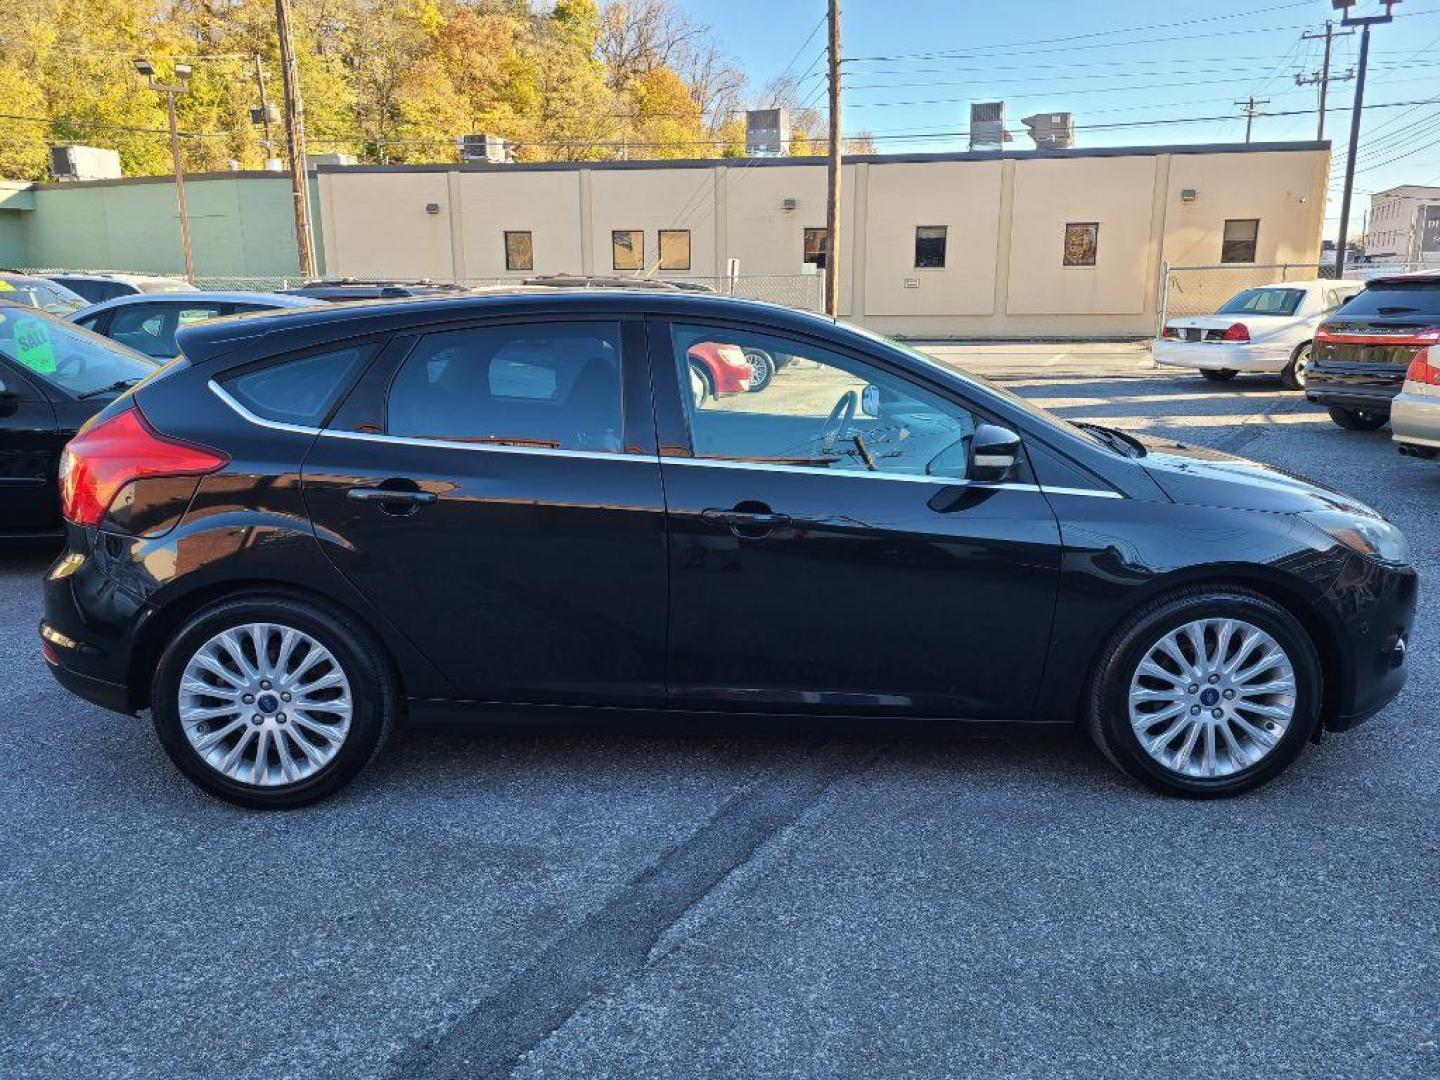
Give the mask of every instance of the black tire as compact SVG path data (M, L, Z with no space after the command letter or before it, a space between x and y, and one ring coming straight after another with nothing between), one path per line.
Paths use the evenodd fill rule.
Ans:
M767 388L773 380L777 369L776 364L771 355L764 350L753 347L747 347L744 351L746 359L751 368L751 374L749 386L749 393L759 392Z
M1089 693L1087 722L1092 739L1114 764L1145 786L1166 795L1200 799L1231 797L1267 783L1294 761L1311 738L1319 722L1323 686L1319 656L1309 634L1293 615L1267 598L1240 588L1212 588L1198 587L1161 598L1142 607L1123 624L1102 653ZM1168 768L1145 752L1129 721L1130 681L1142 659L1166 633L1195 619L1238 617L1269 634L1285 651L1295 672L1296 690L1294 715L1278 744L1253 765L1227 776L1214 778L1190 777Z
M689 365L691 372L691 388L693 404L698 407L708 400L714 400L716 396L715 387L710 371L704 364L694 360L690 360ZM700 389L697 397L695 379L699 380Z
M1238 374L1237 370L1223 369L1201 369L1201 375L1207 380L1213 382L1227 382L1233 380Z
M790 363L793 358L791 354L776 351L771 354L774 362L775 369L777 372L785 369Z
M1284 388L1288 390L1304 390L1306 381L1305 367L1309 361L1311 349L1311 342L1305 342L1295 350L1281 374L1281 381Z
M291 809L324 799L346 784L370 762L390 735L398 708L398 687L389 659L370 633L346 615L298 598L284 595L257 594L220 601L191 616L173 636L157 663L152 685L152 719L159 739L171 761L196 785L221 799L255 809ZM349 730L334 757L313 775L294 783L263 787L237 782L206 763L187 740L180 721L179 689L181 677L192 656L206 642L225 629L257 622L270 622L297 629L314 638L334 655L350 685L352 708Z
M1335 424L1346 430L1365 431L1377 430L1389 421L1389 410L1363 410L1340 406L1331 406L1328 410L1329 416Z

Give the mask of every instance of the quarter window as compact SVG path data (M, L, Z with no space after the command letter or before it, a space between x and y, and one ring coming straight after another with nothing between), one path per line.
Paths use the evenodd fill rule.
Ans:
M833 472L963 479L976 420L969 410L917 385L848 356L815 346L743 330L679 324L672 327L672 339L695 457L739 462L795 466ZM748 393L750 372L761 367L775 372L770 382L757 392Z
M827 229L823 228L805 228L803 234L803 263L821 268L825 268L828 249Z
M1099 222L1074 222L1065 225L1062 265L1068 267L1087 267L1097 265Z
M226 389L249 410L266 419L305 426L319 426L370 350L370 346L357 346L294 359L242 374L225 381Z
M475 328L428 334L417 343L395 376L389 392L387 432L392 435L483 444L554 449L620 452L622 421L618 326L612 323L539 323Z
M915 238L915 259L914 264L916 268L944 268L946 259L947 226L917 226Z
M644 268L644 251L643 230L613 230L612 235L612 267L616 270L638 270Z
M664 270L691 270L691 237L689 229L661 229L659 233L659 269Z
M1256 259L1259 219L1228 219L1224 222L1221 257L1221 263L1253 263Z
M531 231L504 231L505 266L508 271L530 271L534 270L533 253L533 237Z

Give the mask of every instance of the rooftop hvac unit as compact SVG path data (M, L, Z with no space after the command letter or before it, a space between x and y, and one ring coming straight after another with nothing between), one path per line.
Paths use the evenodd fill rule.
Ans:
M1067 149L1073 146L1075 128L1073 114L1067 112L1036 114L1025 118L1021 121L1028 129L1037 149Z
M790 155L791 129L789 110L784 108L762 110L751 110L746 112L746 154L750 157L773 157Z
M995 149L1003 148L1005 142L1011 141L1012 137L1006 130L1005 102L972 103L970 110L970 123L969 144L970 150Z
M505 139L494 134L466 134L457 141L462 162L483 162L500 164L513 162L513 154Z
M321 165L336 166L352 166L358 163L357 157L353 154L341 152L311 153L306 159L308 165L312 167Z
M115 150L81 145L50 147L51 171L56 180L75 181L121 178L122 173L119 153Z

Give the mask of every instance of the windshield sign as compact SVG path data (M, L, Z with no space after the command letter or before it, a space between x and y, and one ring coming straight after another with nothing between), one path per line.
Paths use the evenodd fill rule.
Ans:
M154 363L99 336L31 310L13 307L0 310L0 352L40 378L77 396L91 394L113 386L122 388L151 374L157 368Z

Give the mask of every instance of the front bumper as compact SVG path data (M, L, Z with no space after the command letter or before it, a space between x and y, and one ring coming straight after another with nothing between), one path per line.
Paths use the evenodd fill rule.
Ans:
M1342 661L1338 672L1339 684L1331 712L1325 719L1326 730L1345 731L1379 712L1395 698L1404 687L1408 673L1408 659L1418 595L1418 576L1414 568L1388 566L1355 554L1329 590L1326 599L1347 615L1343 624Z
M1253 373L1279 373L1286 367L1294 348L1286 344L1205 342L1183 342L1160 339L1154 342L1151 352L1156 365L1177 367L1195 370L1231 370Z

